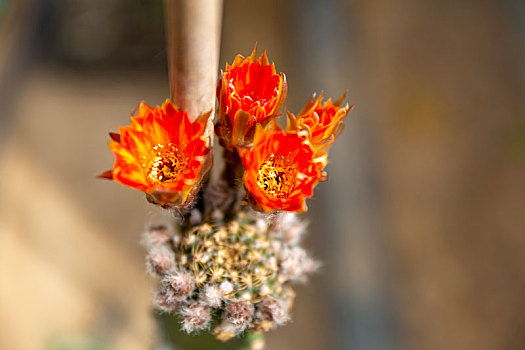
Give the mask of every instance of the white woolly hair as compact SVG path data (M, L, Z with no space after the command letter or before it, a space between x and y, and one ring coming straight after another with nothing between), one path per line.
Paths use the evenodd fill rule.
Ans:
M194 291L196 287L195 278L192 274L186 271L177 269L178 270L172 270L167 273L161 281L161 288L165 288L169 290L173 293L173 296L176 300L181 301L185 300Z
M258 319L271 321L275 324L272 328L283 325L290 320L290 316L286 311L286 307L285 303L281 300L274 297L268 297L258 304L257 309L255 316Z
M232 337L239 334L243 330L239 326L235 325L232 323L225 320L222 320L222 321L219 325L215 327L214 332L220 334L220 333L231 334L231 338ZM229 339L230 337L229 336L225 339Z
M186 305L181 308L179 312L182 317L182 328L185 332L190 333L196 332L202 330L209 329L211 318L211 314L209 306L204 305L197 301L193 301Z
M164 245L151 247L146 258L146 270L151 276L163 275L169 271L174 269L176 263L175 260L175 254L172 249Z
M227 322L233 324L236 328L236 332L241 332L245 330L250 324L254 315L254 308L253 304L247 301L234 301L227 304L223 315L223 319Z
M293 247L289 248L287 247L281 251L279 258L281 273L290 281L302 282L306 281L306 274L314 271L319 268L320 264L308 256L305 250L299 247Z
M177 308L179 303L172 296L167 290L158 290L154 295L154 306L159 310L166 313L170 313L174 312Z
M266 216L266 221L269 225L269 233L273 236L280 239L285 243L293 246L298 245L307 228L308 224L307 222L299 219L295 213L283 212L279 213L273 214Z
M208 284L202 288L199 295L199 298L201 302L210 307L220 307L223 301L221 288L214 284Z
M294 246L299 244L308 226L308 222L304 221L299 221L299 220L294 223L282 229L282 236L284 241L289 244Z
M173 229L168 225L159 225L155 226L149 226L142 235L141 240L141 244L148 249L153 248L151 247L162 245L169 244L171 240L175 235Z
M228 294L232 292L233 290L233 285L231 282L227 281L223 281L219 286L219 288L223 295L224 294Z

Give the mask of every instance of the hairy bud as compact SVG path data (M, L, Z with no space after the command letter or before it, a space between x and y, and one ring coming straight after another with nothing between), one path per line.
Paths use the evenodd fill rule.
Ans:
M164 225L158 225L156 226L150 226L144 233L142 237L142 242L145 247L150 248L154 246L164 245L169 244L171 240L174 235L174 233L168 226Z
M175 267L175 254L171 249L166 246L153 246L146 258L146 267L148 272L152 275L163 275Z
M173 295L172 290L164 288L158 291L155 295L154 299L154 303L157 309L167 313L171 313L175 311L178 306L178 302Z
M256 331L267 331L276 327L285 324L289 319L289 311L287 306L285 302L281 300L274 297L268 297L258 304L253 323L252 322L251 328Z
M165 275L165 276L161 281L161 286L171 292L174 299L178 301L181 301L185 299L192 293L195 288L195 279L193 275L185 271L175 270Z
M260 320L274 323L277 325L281 325L285 323L288 319L288 315L282 302L274 297L270 297L263 300L257 307L256 318Z
M234 325L238 328L238 331L242 331L249 325L254 313L254 306L250 302L240 301L235 301L227 304L224 315L224 320Z
M211 319L211 315L210 310L208 306L204 305L197 301L194 301L181 308L180 313L182 317L182 327L185 332L190 333L208 328Z

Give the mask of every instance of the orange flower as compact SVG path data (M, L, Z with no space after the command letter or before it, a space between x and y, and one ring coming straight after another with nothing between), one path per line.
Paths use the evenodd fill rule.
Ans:
M195 122L191 122L186 111L180 110L170 101L166 100L162 106L158 106L154 109L144 103L139 104L137 115L132 117L130 126L119 127L120 134L109 133L112 139L109 143L109 147L116 157L113 168L99 176L109 178L119 183L145 192L148 196L148 200L160 205L173 207L188 204L193 199L193 195L197 192L201 178L211 165L211 161L204 132L209 113L201 116Z
M287 130L304 130L308 132L310 141L316 150L327 150L335 140L341 133L344 128L343 122L345 118L355 105L342 107L340 106L346 95L346 92L337 100L333 102L329 98L325 103L321 102L323 98L322 93L316 100L315 95L310 98L305 106L299 114L297 118L292 114L288 112L288 125Z
M258 125L256 130L252 149L239 148L239 153L245 169L244 184L250 200L254 209L269 212L273 210L280 210L300 212L306 211L305 199L312 196L314 186L320 181L324 181L326 174L322 171L327 161L326 152L315 155L314 150L306 138L299 136L297 132L283 132L274 120L264 128Z
M257 48L255 47L250 57L245 58L241 55L237 55L232 65L227 64L217 88L217 95L219 102L219 119L222 125L217 130L220 137L230 141L226 142L234 146L243 143L244 138L255 123L266 123L270 117L276 116L285 100L287 92L287 86L284 73L277 74L274 63L270 64L266 55L266 50L257 60Z

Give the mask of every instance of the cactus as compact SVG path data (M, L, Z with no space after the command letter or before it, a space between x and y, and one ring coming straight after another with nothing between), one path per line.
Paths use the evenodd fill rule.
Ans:
M298 116L288 113L288 124L285 131L275 121L287 91L284 73L278 74L264 52L258 60L256 48L250 57L237 56L231 66L227 65L217 88L219 104L215 130L224 149L223 155L225 167L219 180L210 181L209 172L212 162L212 144L207 136L209 112L191 122L186 112L168 100L154 109L142 102L129 126L120 128L121 134L111 133L110 148L117 157L113 169L100 176L145 192L147 200L173 213L172 226L160 225L148 227L142 241L147 250L146 270L159 279L154 299L164 340L163 345L179 349L261 349L264 343L262 334L289 321L295 295L291 284L305 281L307 274L320 267L298 244L307 226L295 215L307 210L306 200L312 196L314 187L326 179L327 151L343 128L343 121L351 107L341 107L342 99L323 102L322 96L310 99Z

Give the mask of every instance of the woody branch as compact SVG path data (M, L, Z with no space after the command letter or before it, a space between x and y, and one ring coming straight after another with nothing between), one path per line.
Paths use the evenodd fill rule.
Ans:
M211 110L214 111L215 103L215 90L217 79L220 40L222 9L222 0L166 0L166 30L169 76L171 97L175 104L188 111L190 117L193 121L200 115ZM211 123L209 123L208 136L212 137Z

